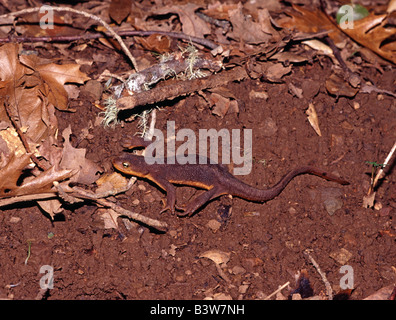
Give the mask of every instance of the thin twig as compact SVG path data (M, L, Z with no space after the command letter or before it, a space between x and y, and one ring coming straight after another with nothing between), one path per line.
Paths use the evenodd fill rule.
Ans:
M333 291L331 286L327 279L326 275L322 272L318 264L313 258L310 254L310 250L311 252L312 250L307 249L303 252L304 254L304 256L308 258L313 265L314 266L321 277L325 285L327 294L329 300L333 300Z
M149 130L146 132L145 137L146 140L150 140L151 141L153 139L155 127L156 121L156 109L153 109L151 113L150 112L151 117L151 121L150 123Z
M40 194L32 194L19 196L1 199L0 200L0 207L11 205L16 203L33 201L46 200L52 199L57 197L57 193L42 193Z
M286 287L291 283L289 281L284 284L285 285L279 286L279 288L272 293L266 297L265 296L264 300L268 300L273 296L275 295Z
M326 35L323 37L332 50L335 57L344 71L345 72L348 74L352 72L346 64L341 55L341 53L340 51L329 36L327 35Z
M60 36L42 36L36 37L20 36L16 36L6 37L0 38L0 43L17 42L67 42L79 40L89 40L101 38L105 36L111 36L111 33L101 33L97 32L95 33L67 36L66 35ZM123 30L121 31L116 31L120 37L131 36L142 36L140 37L149 36L155 34L165 35L171 38L180 39L184 40L204 46L210 49L215 49L219 46L217 44L207 39L192 36L182 33L157 30L144 31L138 30Z
M387 156L381 168L377 174L371 187L371 190L375 190L374 189L379 179L382 179L385 175L384 168L389 164L392 157L396 149L396 141L391 150Z
M70 194L72 196L77 198L90 200L94 201L102 206L110 208L122 215L124 215L135 221L140 222L148 226L156 229L160 231L167 231L168 227L167 223L154 219L145 216L138 213L132 212L121 207L107 200L101 198L97 198L93 192L85 190L79 188L78 190Z
M112 209L122 215L124 215L135 221L141 222L142 223L148 226L164 232L168 230L168 226L167 223L154 219L145 216L138 213L132 212L121 207L111 202L104 199L95 199L96 202L106 207L108 207Z
M51 6L51 9L58 12L70 12L81 15L94 20L98 22L104 26L109 32L119 43L123 51L127 56L130 60L133 66L137 72L139 71L137 65L136 61L127 47L120 36L103 20L99 17L84 11L78 10L72 8L66 7L59 7ZM14 12L11 12L0 16L0 20L7 17L12 16L17 16L31 13L35 13L41 10L41 7L36 7L34 8L29 8Z
M77 199L81 199L93 201L105 207L109 207L120 214L128 217L133 220L144 224L148 226L164 232L168 230L168 224L155 219L149 218L143 215L129 211L111 202L101 198L98 198L104 195L98 195L90 191L88 191L78 187L71 188L72 192L65 192L59 183L54 183L57 192L50 193L34 194L20 196L2 199L0 199L0 207L11 205L17 203L31 201L47 200L55 198L61 198L66 201L69 200L73 203ZM137 179L131 179L127 186L129 186ZM125 189L121 189L117 192L120 192Z

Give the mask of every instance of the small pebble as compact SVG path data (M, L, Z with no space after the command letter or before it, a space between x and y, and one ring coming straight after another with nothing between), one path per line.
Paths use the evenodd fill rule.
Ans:
M237 265L238 266L234 266L232 269L232 273L235 274L243 274L247 271L241 266Z
M341 249L335 251L331 253L330 254L329 256L341 265L345 265L352 257L352 253L351 253L347 250L345 248L341 248Z
M11 217L10 219L10 223L18 223L21 219L22 218L16 217Z
M212 219L208 221L207 225L213 232L217 232L221 226L221 223L214 219Z

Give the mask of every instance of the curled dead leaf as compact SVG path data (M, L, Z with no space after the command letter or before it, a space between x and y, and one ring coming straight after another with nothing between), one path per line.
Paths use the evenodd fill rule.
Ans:
M103 224L104 229L118 229L118 225L117 218L118 218L120 214L115 211L111 209L99 209L98 208L97 213L104 224L104 226Z
M122 21L128 17L131 12L132 2L131 0L112 0L109 7L109 15L117 24L121 24Z
M371 13L370 15L360 20L354 22L353 28L347 28L342 30L355 41L368 48L382 57L396 64L396 43L395 39L396 31L396 27L388 26L387 18L388 14L378 15Z
M344 79L333 73L326 81L325 86L326 84L326 88L329 93L338 97L341 96L350 97L354 97L357 93L359 90L359 88L355 88L353 87L346 81Z
M252 20L252 16L244 14L243 9L243 5L239 2L236 9L229 10L229 19L233 27L233 31L228 33L228 36L236 40L245 42L249 44L253 44L268 43L270 40L279 38L278 32L272 27L271 18L269 13L267 9L259 9L257 12L257 22Z
M36 56L29 56L21 55L20 58L21 63L38 72L47 86L46 94L50 103L60 110L66 110L68 106L68 94L64 87L65 83L73 83L82 84L91 79L79 70L80 66L77 64L69 64L59 65L52 63L48 63L44 60Z
M310 10L306 9L302 6L292 5L293 11L288 11L287 13L288 17L277 20L277 22L280 26L284 28L295 29L301 32L308 33L317 33L321 31L329 31L328 36L337 44L342 42L346 38L343 34L329 18L324 12L318 9L314 10Z
M30 158L30 154L25 154L19 157L14 155L10 156L5 166L0 169L0 198L10 197L23 195L44 193L53 191L52 188L54 181L61 181L71 177L76 173L74 170L62 170L54 166L49 169L42 172L35 176L33 175L25 177L21 182L22 171L23 172L31 162Z
M395 298L394 293L396 290L396 288L394 284L387 286L380 289L374 293L363 299L364 300L391 300L392 298L392 292L393 294L393 301Z
M97 174L103 170L91 160L90 160L85 157L86 153L86 149L78 149L73 147L70 142L71 129L70 124L62 133L64 140L64 145L62 153L62 159L60 163L60 168L77 170L78 174L74 175L71 180L71 182L76 182L88 185L93 183L99 178Z
M230 257L230 253L225 252L217 249L212 249L214 250L210 250L206 251L199 256L201 258L207 258L213 261L216 265L225 264L229 261Z
M146 38L136 38L136 41L142 45L145 49L163 54L171 51L170 44L171 46L171 42L170 38L165 35L156 34L152 34L154 35L151 35Z
M320 130L318 117L314 106L312 103L310 103L308 108L306 111L307 117L308 115L308 120L311 125L315 131L320 137L321 135L321 130Z
M199 18L195 13L195 12L200 6L194 3L187 3L185 4L181 4L170 6L165 6L153 12L156 15L162 15L166 14L173 13L178 15L181 22L182 26L183 33L193 36L199 37L203 38L206 34L210 34L211 30L208 23Z

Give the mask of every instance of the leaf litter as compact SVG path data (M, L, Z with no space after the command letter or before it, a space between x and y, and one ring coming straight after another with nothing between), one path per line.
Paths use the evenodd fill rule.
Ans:
M66 184L73 182L92 184L96 179L95 174L101 169L85 158L85 150L73 148L70 144L69 139L71 129L64 133L65 142L63 148L57 145L58 123L55 114L55 108L65 111L68 107L68 95L64 87L66 83L82 84L90 78L79 70L80 65L74 64L58 65L41 58L36 55L29 55L19 54L20 46L16 44L5 44L0 49L0 84L0 122L2 126L0 133L0 142L2 146L0 177L1 184L0 191L0 197L3 198L32 195L31 201L35 195L54 192L53 183L60 182ZM44 170L40 170L32 161L32 153L38 158ZM23 145L23 140L27 141L29 150ZM45 207L42 200L41 205Z

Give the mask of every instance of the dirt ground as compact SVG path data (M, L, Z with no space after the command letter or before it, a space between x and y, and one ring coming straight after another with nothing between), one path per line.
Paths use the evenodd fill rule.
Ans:
M237 177L258 189L274 185L290 169L305 165L313 165L347 179L351 185L343 186L309 175L297 176L278 197L263 204L225 196L213 200L192 217L180 218L167 212L160 215L165 194L152 183L139 179L128 192L113 197L113 201L128 209L165 222L170 226L168 232L160 233L137 224L126 224L119 218L119 229L105 229L99 218L96 205L88 203L65 206L65 210L52 221L35 203L14 205L1 209L0 222L0 298L33 299L37 297L54 300L73 299L202 299L207 298L262 299L289 280L291 290L296 288L295 275L306 268L314 294L326 296L325 282L303 252L308 249L335 292L340 292L341 266L346 265L353 267L354 289L350 299L362 299L382 288L394 284L396 280L395 218L396 212L395 173L392 169L377 190L377 209L362 208L362 200L369 187L371 168L365 161L384 161L396 138L396 99L384 94L359 92L353 99L330 96L323 83L331 75L333 62L327 57L319 56L311 63L293 67L291 73L283 77L281 84L249 79L228 85L238 102L239 112L221 117L214 115L201 95L192 95L161 104L157 112L156 128L165 131L168 120L175 121L176 129L189 128L196 132L200 129L252 129L253 164L251 174ZM111 158L124 152L120 143L123 137L133 135L139 130L137 121L129 122L115 128L105 129L94 122L100 112L88 92L81 85L79 97L70 101L76 112L57 112L60 132L71 124L73 146L87 149L87 157L103 167L105 172L112 172ZM106 59L81 68L93 79L106 69L118 74L129 69L127 59L97 41L81 53L70 51L68 59L93 57L99 50ZM395 68L389 65L382 74L374 68L366 67L362 74L382 89L394 91L396 78ZM43 294L39 289L40 267L44 265L54 266L54 287ZM200 255L214 249L229 253L230 260L219 269L214 262ZM320 122L321 136L317 135L309 123L305 111L309 102L314 103ZM177 187L177 202L183 204L200 193L198 189L187 187ZM62 55L50 43L36 48L41 56L62 59ZM302 98L295 97L289 90L289 83L304 89ZM90 122L94 124L90 130L91 138L80 141L78 137ZM268 99L257 98L253 92L267 92ZM231 214L221 214L218 210L229 210L231 205ZM281 292L287 297L289 289Z

